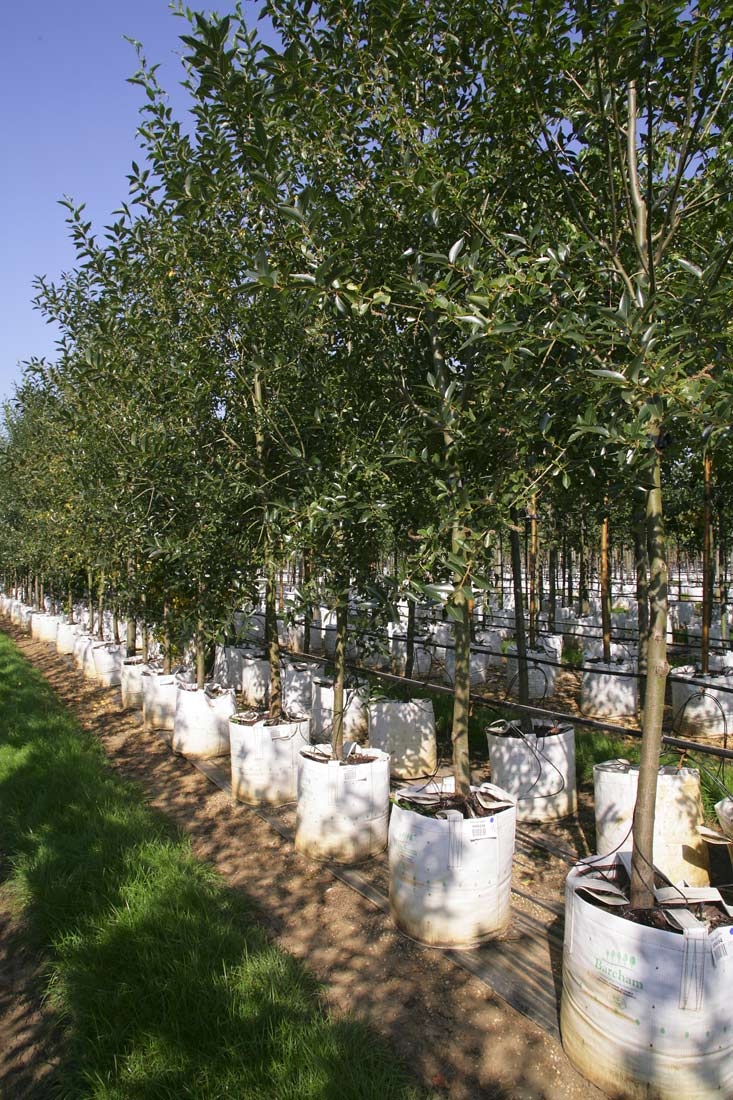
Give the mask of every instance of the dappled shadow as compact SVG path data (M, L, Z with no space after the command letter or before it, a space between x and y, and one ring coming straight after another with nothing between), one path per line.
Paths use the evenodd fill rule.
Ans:
M285 948L306 961L334 1009L373 1021L438 1097L450 1095L451 1100L570 1097L579 1100L600 1095L576 1075L559 1048L538 1026L513 1013L486 982L456 965L450 953L427 950L398 933L381 908L334 878L327 868L300 854L253 810L234 802L171 752L159 735L144 730L132 714L110 717L110 709L94 713L86 707L88 684L72 669L75 685L61 666L62 695L109 749L117 770L142 784L149 799L188 832L198 856L211 862L235 888L243 890L272 935L276 934ZM536 954L541 937L516 916L505 939L484 945L474 954L506 982L524 982L528 1012L532 1007L532 983L539 983L554 1006L557 982ZM322 1096L340 1098L339 1078L372 1072L359 1056L350 1067L335 1063L328 1071ZM387 886L385 855L359 866L359 872L385 896ZM294 807L283 807L274 815L286 828L294 824ZM135 936L150 933L150 923L141 913L134 923ZM48 651L43 667L59 670L60 660ZM110 943L102 943L100 957L106 963L113 956ZM168 1042L166 1030L157 1033Z

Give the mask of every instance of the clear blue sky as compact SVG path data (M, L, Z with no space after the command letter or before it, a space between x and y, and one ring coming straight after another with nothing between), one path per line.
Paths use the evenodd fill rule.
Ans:
M59 199L65 195L85 204L94 226L101 229L126 195L126 175L137 152L135 132L143 99L143 90L126 82L138 66L136 54L124 35L142 42L148 62L160 63L159 82L167 91L175 114L182 117L186 110L185 93L178 87L183 75L179 37L189 25L171 12L168 0L30 0L14 3L3 4L4 49L0 77L0 114L5 152L0 170L0 208L2 219L2 245L0 249L0 401L10 396L22 373L20 363L34 356L55 359L55 331L32 306L34 276L44 274L53 280L75 263ZM210 5L189 0L189 7L226 12L228 0ZM259 2L243 4L253 26L257 20ZM261 23L260 34L268 40Z

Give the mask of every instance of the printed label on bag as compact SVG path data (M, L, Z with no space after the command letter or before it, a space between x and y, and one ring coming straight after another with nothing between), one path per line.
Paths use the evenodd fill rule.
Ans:
M717 929L710 937L710 944L714 963L719 963L733 955L733 927L726 927Z
M644 989L644 983L634 976L638 959L632 954L612 949L607 949L604 956L596 956L594 963L595 968L608 983L627 994Z

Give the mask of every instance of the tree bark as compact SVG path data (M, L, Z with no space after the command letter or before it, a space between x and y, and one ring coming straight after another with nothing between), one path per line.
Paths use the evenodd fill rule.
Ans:
M661 455L655 450L652 471L652 483L647 493L646 516L646 537L650 568L650 615L647 680L642 725L641 755L638 788L633 820L633 842L631 880L631 906L637 909L651 908L654 904L653 843L658 772L662 743L662 724L666 682L669 669L666 657L666 632L668 601L668 586L661 485Z

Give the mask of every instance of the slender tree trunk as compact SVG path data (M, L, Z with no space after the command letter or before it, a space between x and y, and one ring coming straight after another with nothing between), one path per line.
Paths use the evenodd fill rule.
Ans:
M95 621L93 587L93 576L92 571L90 568L87 572L88 598L88 605L89 621L88 630L90 635L94 636L94 625Z
M536 513L537 501L534 494L531 499L530 531L528 569L529 601L529 643L530 649L534 649L537 643L538 626L539 616L537 589L538 543L537 515Z
M74 624L74 612L73 593L71 583L69 583L67 594L67 609L68 619L70 624Z
M650 594L651 610L649 635L647 680L642 727L643 731L637 796L633 821L633 842L631 884L631 906L637 909L648 909L654 905L653 842L658 771L662 744L662 726L666 682L669 669L666 657L666 629L668 598L661 483L661 459L658 449L654 457L651 486L648 491L646 513L647 544L650 567Z
M701 649L701 670L703 675L707 675L709 668L710 630L712 618L712 592L713 588L712 565L712 542L711 538L712 520L712 456L708 450L704 457L703 531L703 576L702 585L703 591Z
M129 657L135 656L136 652L137 628L136 621L130 607L128 611L126 626L126 656Z
M206 666L206 648L204 640L204 623L201 617L197 621L195 645L196 663L196 685L198 690L203 690L205 686Z
M605 663L609 663L611 659L611 590L609 568L609 517L607 513L603 517L601 528L600 579L601 610L602 614L603 658Z
M307 550L303 557L302 564L302 568L304 600L304 638L303 651L306 655L310 653L311 635L311 630L313 618L310 597L311 563L309 553Z
M333 720L332 741L332 754L334 759L343 760L345 693L345 660L348 625L348 598L339 583L339 600L336 610L336 633L334 659L335 666Z
M270 695L269 714L270 719L280 720L282 713L282 692L280 650L277 627L276 592L277 579L274 565L270 560L267 567L265 595L265 636L269 665L269 691Z
M414 661L416 608L414 600L410 599L408 602L408 613L406 637L406 653L405 676L409 679L413 677Z
M552 635L556 630L556 605L557 593L556 589L557 573L557 559L558 555L557 548L554 544L549 551L549 569L548 582L549 588L548 597L549 601L548 612L548 630Z
M515 637L517 650L518 678L517 682L519 702L525 706L529 704L529 693L526 640L523 603L521 549L516 508L511 508L510 542L515 606ZM531 719L526 715L522 715L521 724L526 733L532 733Z
M470 598L466 593L467 583L464 578L456 575L457 586L454 592L453 599L454 606L460 617L454 620L453 625L455 654L454 695L452 733L453 767L455 776L456 792L464 797L469 797L471 781L468 730L470 710Z
M166 599L163 606L164 648L163 673L170 674L172 670L172 643L170 623L170 611L168 602Z
M104 600L105 576L102 572L99 579L98 600L98 636L100 640L104 640Z
M645 505L641 504L635 510L633 523L635 551L636 595L638 618L638 661L639 683L639 700L642 711L645 703L646 677L648 662L649 610L649 566L647 546Z

